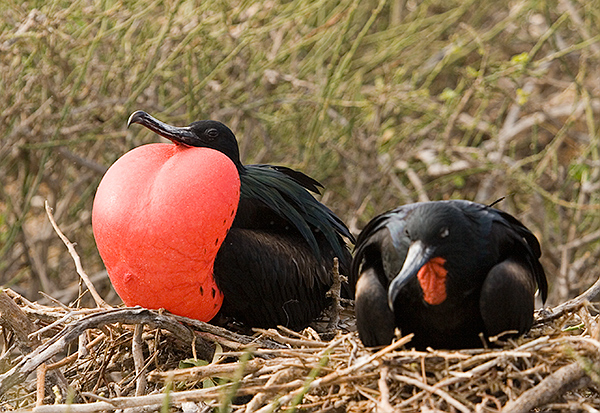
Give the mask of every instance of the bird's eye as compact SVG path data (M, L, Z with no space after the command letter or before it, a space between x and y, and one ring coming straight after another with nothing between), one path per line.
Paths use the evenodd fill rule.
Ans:
M449 234L449 229L446 227L444 227L440 232L439 236L441 237L439 238L446 238Z
M404 230L404 235L408 238L410 239L410 233L408 229L406 227Z
M208 138L213 139L217 138L219 133L218 132L215 128L209 128L211 129L207 129L204 133Z

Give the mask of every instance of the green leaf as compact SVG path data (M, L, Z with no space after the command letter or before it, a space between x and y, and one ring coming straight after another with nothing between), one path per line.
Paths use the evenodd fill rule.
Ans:
M526 52L524 52L513 56L510 61L512 62L510 63L517 65L521 65L526 64L529 60L529 54Z
M205 360L196 359L192 358L187 358L189 359L181 360L178 365L179 369L182 369L196 367L208 365L209 363Z
M517 103L521 106L523 106L528 100L530 95L531 94L522 90L524 89L518 88L516 92L517 96Z
M448 88L445 88L441 94L440 93L439 98L443 101L449 101L455 99L458 95L456 91L452 89Z

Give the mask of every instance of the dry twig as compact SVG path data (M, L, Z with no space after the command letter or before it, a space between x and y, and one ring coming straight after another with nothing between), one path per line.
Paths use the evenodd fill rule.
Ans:
M75 249L74 246L62 232L55 221L50 207L47 201L45 201L45 207L47 215L54 229L63 242L66 246L74 261L77 272L90 292L98 307L103 308L111 308L100 296L91 282L81 263L80 258Z

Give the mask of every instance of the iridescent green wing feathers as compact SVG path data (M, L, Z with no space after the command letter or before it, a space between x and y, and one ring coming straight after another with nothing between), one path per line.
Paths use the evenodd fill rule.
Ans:
M338 257L344 257L346 247L342 237L346 237L354 242L353 237L343 222L328 208L313 197L308 191L318 192L319 183L301 172L295 171L288 168L268 165L246 165L240 176L242 181L241 198L257 199L269 206L274 212L294 225L310 246L318 258L321 254L314 232L321 232L325 237Z

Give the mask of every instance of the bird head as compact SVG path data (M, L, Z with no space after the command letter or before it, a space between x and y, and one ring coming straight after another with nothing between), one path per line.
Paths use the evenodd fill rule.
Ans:
M469 220L461 210L450 204L442 202L424 203L413 210L406 218L402 236L409 246L402 268L389 285L388 290L388 304L392 310L396 298L404 286L417 276L423 292L423 297L426 302L433 305L441 304L446 298L446 276L448 272L446 262L461 257L467 258L469 244L467 240L471 238Z
M128 121L128 126L133 123L137 123L149 129L163 137L179 145L210 148L218 151L229 157L239 170L243 168L240 160L238 143L234 134L227 126L220 122L212 120L203 120L194 122L185 127L176 127L165 123L155 118L143 111L136 111L130 117Z

